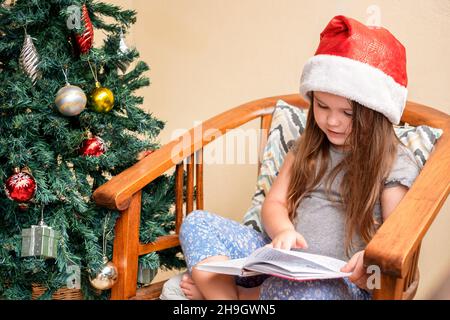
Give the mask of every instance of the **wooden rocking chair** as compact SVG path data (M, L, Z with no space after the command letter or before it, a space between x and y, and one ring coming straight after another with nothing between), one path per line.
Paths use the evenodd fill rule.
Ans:
M261 118L262 135L259 151L264 150L275 104L280 98L293 106L308 108L308 103L301 98L299 94L292 94L261 99L238 106L212 118L203 123L200 129L195 127L179 138L165 145L98 188L94 193L93 198L98 205L121 211L121 215L116 224L113 254L113 261L119 269L119 277L111 293L111 299L158 299L164 281L137 290L138 256L165 249L179 245L178 233L184 216L183 209L183 178L185 167L182 160L177 164L172 161L173 151L176 145L180 154L189 159L186 165L187 175L186 198L186 215L194 210L194 168L195 166L196 200L196 209L203 209L203 147L221 135L256 118ZM373 299L412 299L416 292L419 280L418 263L421 242L434 219L444 203L450 191L450 116L432 108L408 101L402 120L414 126L423 125L440 128L444 131L416 181L390 217L380 228L367 246L364 261L365 266L376 265L381 269L381 288L374 291ZM174 167L176 174L176 227L174 234L160 237L153 243L143 244L139 242L139 232L141 201L141 190L155 179Z

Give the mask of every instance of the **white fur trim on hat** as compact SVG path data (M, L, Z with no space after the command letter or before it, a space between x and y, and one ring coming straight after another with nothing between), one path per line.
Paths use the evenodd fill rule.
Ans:
M307 100L311 100L310 91L319 91L326 92L348 98L383 114L394 124L398 124L400 120L405 106L407 95L407 88L399 84L390 76L378 69L368 64L355 60L344 57L332 55L320 54L309 59L305 65L302 73L300 87L300 92Z

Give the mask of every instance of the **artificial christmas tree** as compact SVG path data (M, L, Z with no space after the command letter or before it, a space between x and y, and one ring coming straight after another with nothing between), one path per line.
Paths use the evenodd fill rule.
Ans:
M111 260L115 221L119 213L95 206L91 198L92 192L111 177L133 165L142 154L159 146L155 139L165 124L141 109L143 98L133 94L136 90L150 84L144 74L149 68L143 61L136 61L139 53L134 49L124 48L124 34L136 20L136 13L113 5L89 0L24 0L10 1L0 0L0 299L28 299L32 297L32 287L40 286L46 290L41 299L49 298L59 289L76 287L71 269L80 270L82 295L86 299L104 299L108 297L109 290L100 291L91 285L91 281L102 269L104 257ZM159 236L168 234L174 227L174 218L171 208L174 199L173 176L162 176L144 189L142 203L142 218L140 239L143 243L153 241ZM42 218L58 236L51 239L57 242L55 257L34 255L22 257L22 231L34 227ZM140 257L140 262L146 266L170 268L184 267L184 263L179 257L179 247L161 252ZM11 196L11 192L31 189L35 191L24 202ZM26 168L33 174L11 182L10 177L17 173L18 168ZM96 32L106 33L106 38L100 46L94 41ZM24 236L31 233L24 231Z

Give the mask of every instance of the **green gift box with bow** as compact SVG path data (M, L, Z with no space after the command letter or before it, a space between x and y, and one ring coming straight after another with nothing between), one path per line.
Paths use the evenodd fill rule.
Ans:
M22 232L22 244L21 257L37 256L47 258L56 258L58 243L60 237L58 232L51 227L44 224L40 225L32 225L31 228L23 229Z

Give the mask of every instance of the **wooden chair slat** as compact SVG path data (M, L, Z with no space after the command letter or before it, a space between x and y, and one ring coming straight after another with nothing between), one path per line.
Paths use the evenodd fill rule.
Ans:
M193 211L194 186L194 155L196 154L192 154L186 159L188 159L187 168L187 181L186 202L186 214L187 214Z
M204 206L203 197L204 197L203 192L203 149L200 149L197 151L196 164L196 209L201 210L203 210Z
M182 222L183 216L183 193L184 169L184 165L182 161L181 163L180 163L176 165L175 176L175 215L176 233L178 233Z
M142 255L147 254L151 252L158 251L166 249L175 247L179 245L179 239L177 234L172 234L174 235L167 235L158 237L154 242L146 244L139 244L139 255Z

